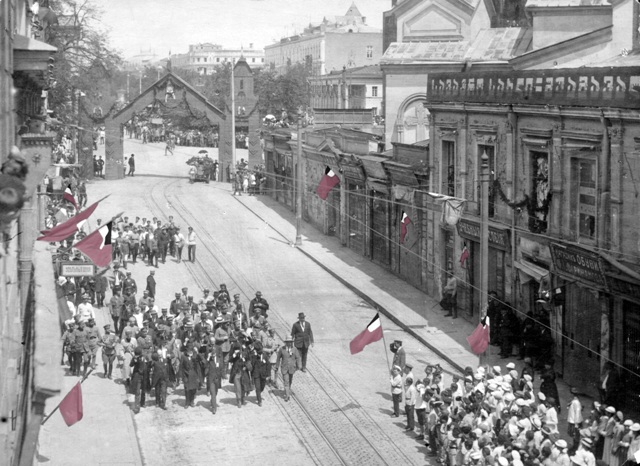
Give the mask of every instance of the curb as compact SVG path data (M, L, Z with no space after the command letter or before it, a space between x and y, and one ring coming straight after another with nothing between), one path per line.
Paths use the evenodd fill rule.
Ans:
M464 373L464 368L457 362L437 347L431 344L414 330L404 323L397 317L363 291L337 273L326 266L319 260L310 253L304 250L302 246L295 248L322 268L331 275L379 312L398 326L406 333L413 337L440 357L461 373ZM270 224L253 209L234 196L239 203L270 227L276 233L289 242L291 240Z

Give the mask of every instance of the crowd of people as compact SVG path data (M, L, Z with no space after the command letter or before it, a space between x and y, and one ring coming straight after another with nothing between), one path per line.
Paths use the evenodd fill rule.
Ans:
M518 372L514 362L509 362L504 366L480 366L475 369L467 367L462 375L453 375L450 384L444 384L444 370L437 364L427 364L423 373L414 375L414 366L408 362L402 341L396 340L390 348L394 355L390 380L393 405L393 416L400 417L403 405L407 432L415 432L417 441L424 441L430 455L440 464L451 466L471 465L492 466L572 466L594 466L598 464L620 466L626 463L636 464L636 455L640 450L640 423L626 417L614 406L595 401L586 413L575 388L571 391L572 398L567 405L567 433L563 436L559 430L559 418L562 408L552 366L547 364L537 371L530 357L524 357L524 368ZM536 377L543 379L539 389L533 390Z
M112 379L114 367L120 367L122 381L134 398L133 411L137 412L146 405L146 398L153 394L156 406L166 410L167 390L184 386L185 408L194 407L196 397L201 390L207 394L213 414L218 410L217 392L226 381L233 385L238 408L246 404L250 393L255 391L257 405L262 406L264 388L270 385L278 387L278 371L282 376L285 401L289 401L294 372L306 371L307 351L313 344L313 332L301 312L289 335L280 343L268 319L269 303L258 290L246 308L239 293L232 294L223 283L212 294L210 289L205 289L195 298L184 286L167 306L160 309L156 301L156 269L150 270L144 288L137 283L128 268L146 258L148 266L158 266L170 254L180 261L184 238L170 216L166 225L155 218L148 220L138 217L132 222L124 216L115 223L113 247L114 260L108 272L89 277L58 277L58 287L67 304L71 318L64 322L63 357L72 376L86 376L99 365L97 359L101 353L104 378ZM96 325L96 308L108 307L112 321L99 330ZM72 240L63 243L60 249L60 260L82 260L80 252L68 253ZM189 260L195 261L195 238L189 253ZM159 250L150 245L149 237L158 238Z

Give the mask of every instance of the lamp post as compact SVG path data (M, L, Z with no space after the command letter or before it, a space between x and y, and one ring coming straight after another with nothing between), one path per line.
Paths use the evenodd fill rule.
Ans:
M230 81L231 89L231 146L232 168L232 174L235 174L236 166L237 163L236 158L236 124L235 120L236 114L235 101L234 64L234 60L232 57L231 62L231 77Z
M489 256L489 184L491 180L489 161L489 157L485 149L481 157L481 233L481 273L480 296L480 311L479 319L484 318L488 307L488 302ZM480 365L483 365L486 357L486 351L480 355Z
M296 229L295 246L302 246L301 232L302 210L302 185L303 187L302 178L302 119L303 113L301 108L298 108L297 117L297 139L296 162Z
M130 73L127 73L127 101L131 100L130 99Z

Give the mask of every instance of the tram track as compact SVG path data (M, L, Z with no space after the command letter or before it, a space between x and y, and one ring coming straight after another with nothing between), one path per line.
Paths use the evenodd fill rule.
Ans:
M293 403L285 403L281 397L271 394L281 412L296 432L310 455L317 464L414 464L413 460L400 449L384 430L358 403L322 360L310 351L308 375L313 383L306 382L297 385L292 397ZM250 299L255 290L251 280L226 251L218 245L215 239L204 223L187 208L173 189L183 179L178 179L168 183L162 182L154 185L145 201L150 211L160 218L167 215L165 206L172 206L172 214L193 227L201 241L198 245L199 261L194 263L186 262L187 269L201 288L212 286L216 288L212 270L205 268L204 263L212 265L225 275L225 280L233 285L246 299ZM290 328L289 324L279 312L271 310L270 317L285 331ZM270 227L283 237L275 228ZM212 185L213 189L222 189ZM282 335L276 331L281 340Z

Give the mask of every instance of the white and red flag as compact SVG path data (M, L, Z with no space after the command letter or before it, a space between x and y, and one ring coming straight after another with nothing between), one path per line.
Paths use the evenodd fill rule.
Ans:
M63 195L63 199L71 203L77 210L77 204L72 192L71 185L67 185L66 189L64 191Z
M340 183L339 177L331 168L327 166L325 170L325 173L318 186L316 192L321 199L326 200L331 190Z
M401 221L400 244L404 244L408 229L408 226L411 222L411 220L404 210L402 212Z
M96 209L100 201L98 201L86 209L62 223L49 230L42 231L43 236L37 238L37 240L51 242L55 242L62 241L70 236L80 230L86 221Z
M65 397L59 405L59 409L67 426L71 426L79 421L83 418L83 406L82 397L81 382L78 382Z
M380 319L378 312L376 315L366 328L350 342L350 351L352 355L360 352L369 344L380 340L383 336L383 332Z
M106 267L111 263L112 257L112 229L113 221L110 221L78 242L73 247L79 250L84 254L98 267Z
M484 353L488 346L490 341L490 322L489 317L485 317L478 325L471 335L467 337L467 340L473 353L477 355Z

